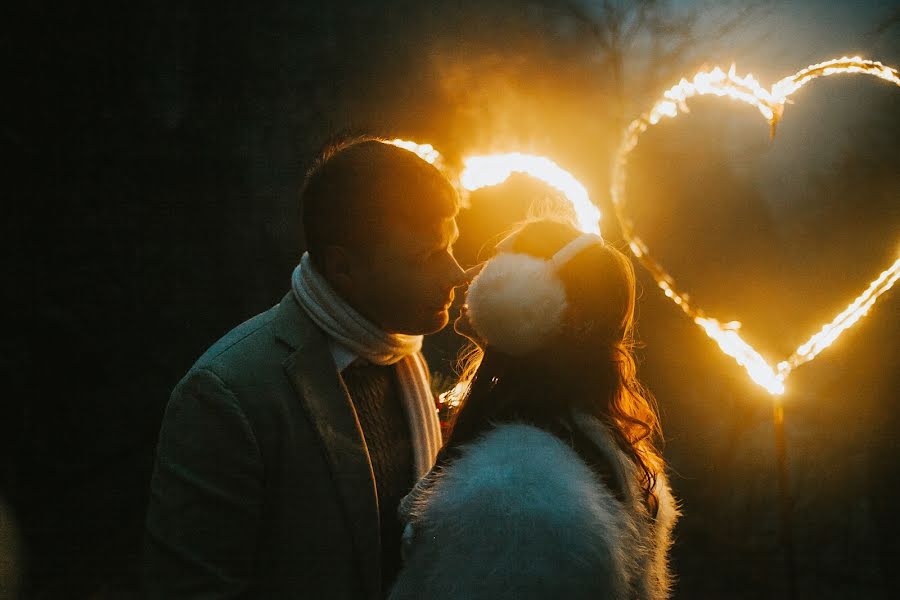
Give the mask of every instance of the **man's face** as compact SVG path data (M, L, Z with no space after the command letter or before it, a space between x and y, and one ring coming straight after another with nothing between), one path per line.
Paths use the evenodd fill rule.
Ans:
M353 277L353 303L368 318L388 332L415 335L434 333L446 326L449 320L449 309L454 297L454 288L466 282L465 274L453 256L452 246L459 234L454 216L423 224L414 225L402 219L390 219L377 232L375 243L365 251L368 255L354 260Z

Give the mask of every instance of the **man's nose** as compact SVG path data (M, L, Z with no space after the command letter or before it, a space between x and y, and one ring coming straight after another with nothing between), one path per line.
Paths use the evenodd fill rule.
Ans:
M474 279L484 266L484 264L482 263L465 270L457 264L457 272L453 284L453 288L468 285Z
M471 269L467 270L463 269L455 259L452 264L453 271L450 279L452 288L460 287L469 283L474 275L469 276Z

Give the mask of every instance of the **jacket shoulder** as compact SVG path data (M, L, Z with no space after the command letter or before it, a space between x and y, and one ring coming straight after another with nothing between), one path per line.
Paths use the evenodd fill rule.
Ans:
M247 394L242 393L249 387L258 389L273 378L281 369L281 354L287 350L281 350L273 332L273 316L277 306L251 318L231 330L209 347L184 375L172 391L167 407L167 416L179 406L193 402L192 398L197 397L212 399L224 405L232 405L241 412L245 412Z
M209 368L219 362L228 360L230 356L249 346L251 347L266 338L274 339L273 324L278 305L271 308L249 319L235 327L210 346L193 365L192 369Z
M259 392L260 388L272 384L283 375L283 363L294 350L296 343L311 339L314 334L310 329L314 326L310 320L296 317L301 308L292 304L290 294L278 304L266 311L251 318L230 331L212 345L193 365L185 378L189 378L197 370L207 370L214 373L240 397L244 396L241 391ZM291 336L284 335L287 330Z
M463 448L461 456L440 475L430 506L433 515L445 510L459 515L460 506L468 506L481 515L496 513L497 518L509 518L515 512L527 513L531 517L546 517L555 520L581 518L579 512L574 510L557 512L562 503L587 505L594 504L594 510L610 510L609 500L615 501L590 468L571 447L553 434L534 426L522 423L510 423L497 426L476 441Z

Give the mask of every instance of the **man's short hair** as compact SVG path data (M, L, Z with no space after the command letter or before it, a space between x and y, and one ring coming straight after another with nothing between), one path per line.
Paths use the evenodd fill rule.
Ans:
M307 173L301 194L303 228L308 250L313 261L320 267L324 249L329 245L362 248L373 241L377 231L386 223L400 223L412 227L432 224L441 219L453 217L458 212L458 195L451 183L439 170L413 153L375 137L359 137L328 145Z

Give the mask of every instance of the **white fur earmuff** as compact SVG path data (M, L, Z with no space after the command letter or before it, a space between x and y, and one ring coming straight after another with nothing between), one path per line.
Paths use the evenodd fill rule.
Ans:
M490 345L511 356L524 356L540 348L554 333L559 331L568 306L564 284L557 275L558 269L587 247L603 243L602 238L594 234L584 234L566 245L549 260L518 253L501 252L488 262L469 287L466 303L472 327Z

